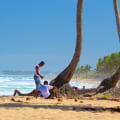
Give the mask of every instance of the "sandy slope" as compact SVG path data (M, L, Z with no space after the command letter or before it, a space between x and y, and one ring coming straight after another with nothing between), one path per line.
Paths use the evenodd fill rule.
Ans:
M74 99L69 99L63 98L63 101L58 101L58 99L49 99L51 100L41 98L37 98L37 99L33 97L0 97L0 120L105 120L119 120L120 118L120 112L102 111L100 110L96 111L81 109L86 107L98 109L101 108L107 108L111 107L116 108L114 107L120 106L120 102L119 101L101 100L96 100L95 98L91 100L87 100L85 97L85 100L81 99L77 100L77 102L76 103ZM11 100L11 98L13 98L14 101Z
M84 79L77 78L79 79L72 78L72 81L76 81L86 83L95 83L99 84L103 79L104 78L95 78L97 79L93 78L94 79L90 78L82 78Z

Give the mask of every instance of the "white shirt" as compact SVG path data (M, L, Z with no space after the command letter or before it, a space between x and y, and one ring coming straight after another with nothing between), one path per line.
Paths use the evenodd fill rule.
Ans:
M44 98L48 98L50 94L49 90L53 89L53 86L47 85L41 85L39 88L39 90Z

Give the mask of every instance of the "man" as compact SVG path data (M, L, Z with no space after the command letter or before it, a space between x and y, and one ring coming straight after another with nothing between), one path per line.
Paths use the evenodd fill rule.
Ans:
M37 96L34 97L37 97L39 93L40 94L46 99L47 99L51 97L50 90L53 90L54 93L57 98L57 94L58 90L56 87L49 85L48 86L48 81L44 81L44 85L42 85L38 88L38 94L36 94Z
M20 91L16 89L14 92L13 96L16 96L17 93L19 96L32 96L37 97L42 94L42 96L46 99L50 98L51 96L50 92L49 91L49 90L53 90L53 92L55 95L55 97L57 97L58 89L56 87L48 85L48 81L44 81L44 85L41 85L39 88L39 90L33 90L32 92L28 93L24 94L26 93L21 93Z
M40 73L40 67L44 66L45 62L44 64L44 61L41 61L40 64L38 64L35 68L34 78L36 86L36 90L38 90L38 89L41 84L40 78L43 79L44 78Z

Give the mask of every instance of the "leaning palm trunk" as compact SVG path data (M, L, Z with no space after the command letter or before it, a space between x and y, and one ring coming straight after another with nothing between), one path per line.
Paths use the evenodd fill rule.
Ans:
M120 78L120 66L115 73L109 78L104 79L100 84L97 89L97 93L100 93L110 89L116 87L117 84Z
M112 88L116 87L117 84L120 78L120 67L119 67L115 74L114 74L109 78L104 79L98 87L97 89L97 93L101 92L105 92L104 91L109 89ZM118 9L117 0L113 0L114 7L116 19L117 26L119 38L120 41L120 20L119 13Z
M82 12L83 4L83 0L78 0L77 13L77 34L76 47L74 55L69 65L67 65L69 66L65 68L55 79L51 81L51 84L59 88L61 88L63 85L68 84L72 77L74 73L79 62L81 53L82 45ZM67 86L67 88L71 86L67 85L66 88Z
M119 39L120 41L120 19L118 7L117 2L117 0L113 0L114 7L116 19L117 27Z

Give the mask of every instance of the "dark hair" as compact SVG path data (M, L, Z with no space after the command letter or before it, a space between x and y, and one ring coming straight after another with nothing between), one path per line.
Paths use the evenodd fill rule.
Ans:
M44 85L48 85L48 81L44 81Z
M46 62L42 61L38 64L40 65L44 65L45 63Z

